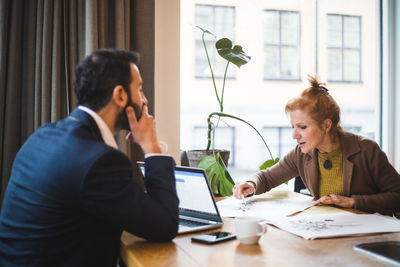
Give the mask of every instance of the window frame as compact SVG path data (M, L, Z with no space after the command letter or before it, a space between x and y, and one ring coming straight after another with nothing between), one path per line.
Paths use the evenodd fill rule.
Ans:
M278 47L279 53L278 57L279 57L278 63L279 65L279 78L273 77L265 77L265 61L264 64L264 71L263 75L264 81L301 81L301 55L300 57L301 51L301 15L300 11L290 10L264 9L263 12L277 12L279 15L279 44L268 44L264 38L263 43L263 50L265 54L265 47ZM294 13L298 15L298 33L297 46L285 44L282 44L282 13ZM297 48L297 70L298 76L293 78L289 78L286 76L282 75L282 47L284 48L286 47ZM265 25L262 26L265 27Z
M329 64L327 59L327 82L344 83L362 83L362 16L352 15L346 15L335 13L327 13L327 21L329 16L336 16L340 17L342 23L341 32L341 47L329 46L328 43L326 47L327 51L327 56L330 49L336 51L340 50L341 58L342 59L340 72L341 72L341 79L331 79L329 76ZM357 18L359 21L359 48L345 47L344 43L344 39L345 31L344 22L345 18ZM348 80L344 79L344 55L345 51L358 51L358 56L359 60L358 64L359 66L359 75L358 80Z
M213 27L214 28L216 27L215 14L215 10L218 8L225 8L232 9L234 14L233 21L234 29L236 24L236 6L223 5L203 4L197 4L197 2L194 6L194 10L195 14L194 17L196 21L196 9L198 6L207 7L212 9ZM208 79L212 78L211 74L204 75L197 73L196 66L199 64L195 55L194 62L194 75L195 79ZM213 72L217 63L217 52L214 50L210 56L210 49L208 49L208 53L210 58L211 65L213 66ZM204 50L201 35L195 35L194 42L194 50L196 55L197 42L200 42L202 47L202 51L204 54ZM236 73L234 69L230 68L233 74L230 74L228 70L226 78L228 80L236 80ZM214 79L223 79L223 74L219 75L214 72ZM206 46L213 41L205 39ZM235 40L235 32L233 32L232 42L236 41ZM207 29L213 32L213 29ZM201 26L203 25L198 25ZM208 67L208 62L207 65Z

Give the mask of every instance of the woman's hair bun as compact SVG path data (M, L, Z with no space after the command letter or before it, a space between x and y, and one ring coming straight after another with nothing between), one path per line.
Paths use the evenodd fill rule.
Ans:
M317 76L308 75L308 80L310 84L312 89L317 91L321 91L325 93L328 93L328 89L326 88L326 84L324 83L320 83Z

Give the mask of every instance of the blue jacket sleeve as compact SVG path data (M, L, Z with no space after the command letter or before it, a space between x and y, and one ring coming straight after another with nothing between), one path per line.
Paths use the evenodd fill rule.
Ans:
M116 150L110 150L98 159L90 169L82 186L81 196L82 208L97 219L106 221L116 227L120 228L140 237L154 241L168 241L172 239L176 236L178 227L178 207L179 201L176 193L174 171L175 163L172 157L158 156L154 156L147 158L145 162L146 174L145 181L147 193L143 192L132 177L132 169L130 160L122 153Z

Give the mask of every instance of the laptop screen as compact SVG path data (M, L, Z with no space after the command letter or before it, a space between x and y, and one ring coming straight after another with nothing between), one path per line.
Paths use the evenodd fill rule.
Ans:
M215 207L213 198L209 189L208 183L205 176L204 172L201 170L192 169L188 169L180 167L176 167L175 172L177 194L180 201L179 208L189 211L194 211L217 215L217 212Z
M193 216L205 219L208 219L220 221L221 220L210 188L203 169L176 166L175 170L176 188L178 197L180 201L179 206L180 214L183 215ZM144 166L144 162L137 162L144 175L145 170Z

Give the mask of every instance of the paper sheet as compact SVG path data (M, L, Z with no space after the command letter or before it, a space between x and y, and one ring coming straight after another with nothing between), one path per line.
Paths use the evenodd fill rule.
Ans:
M375 233L396 232L400 232L400 221L390 217L376 214L356 214L349 212L340 212L338 213L334 213L317 215L301 216L302 215L277 219L274 220L270 223L284 230L300 236L306 239L326 238L342 236Z
M260 217L266 220L270 220L287 216L299 211L301 211L313 205L314 201L297 198L269 198L251 197L246 199L246 206L242 205L242 200L237 199L233 197L230 197L223 200L217 202L218 208L222 217L240 217L244 216L255 217Z

